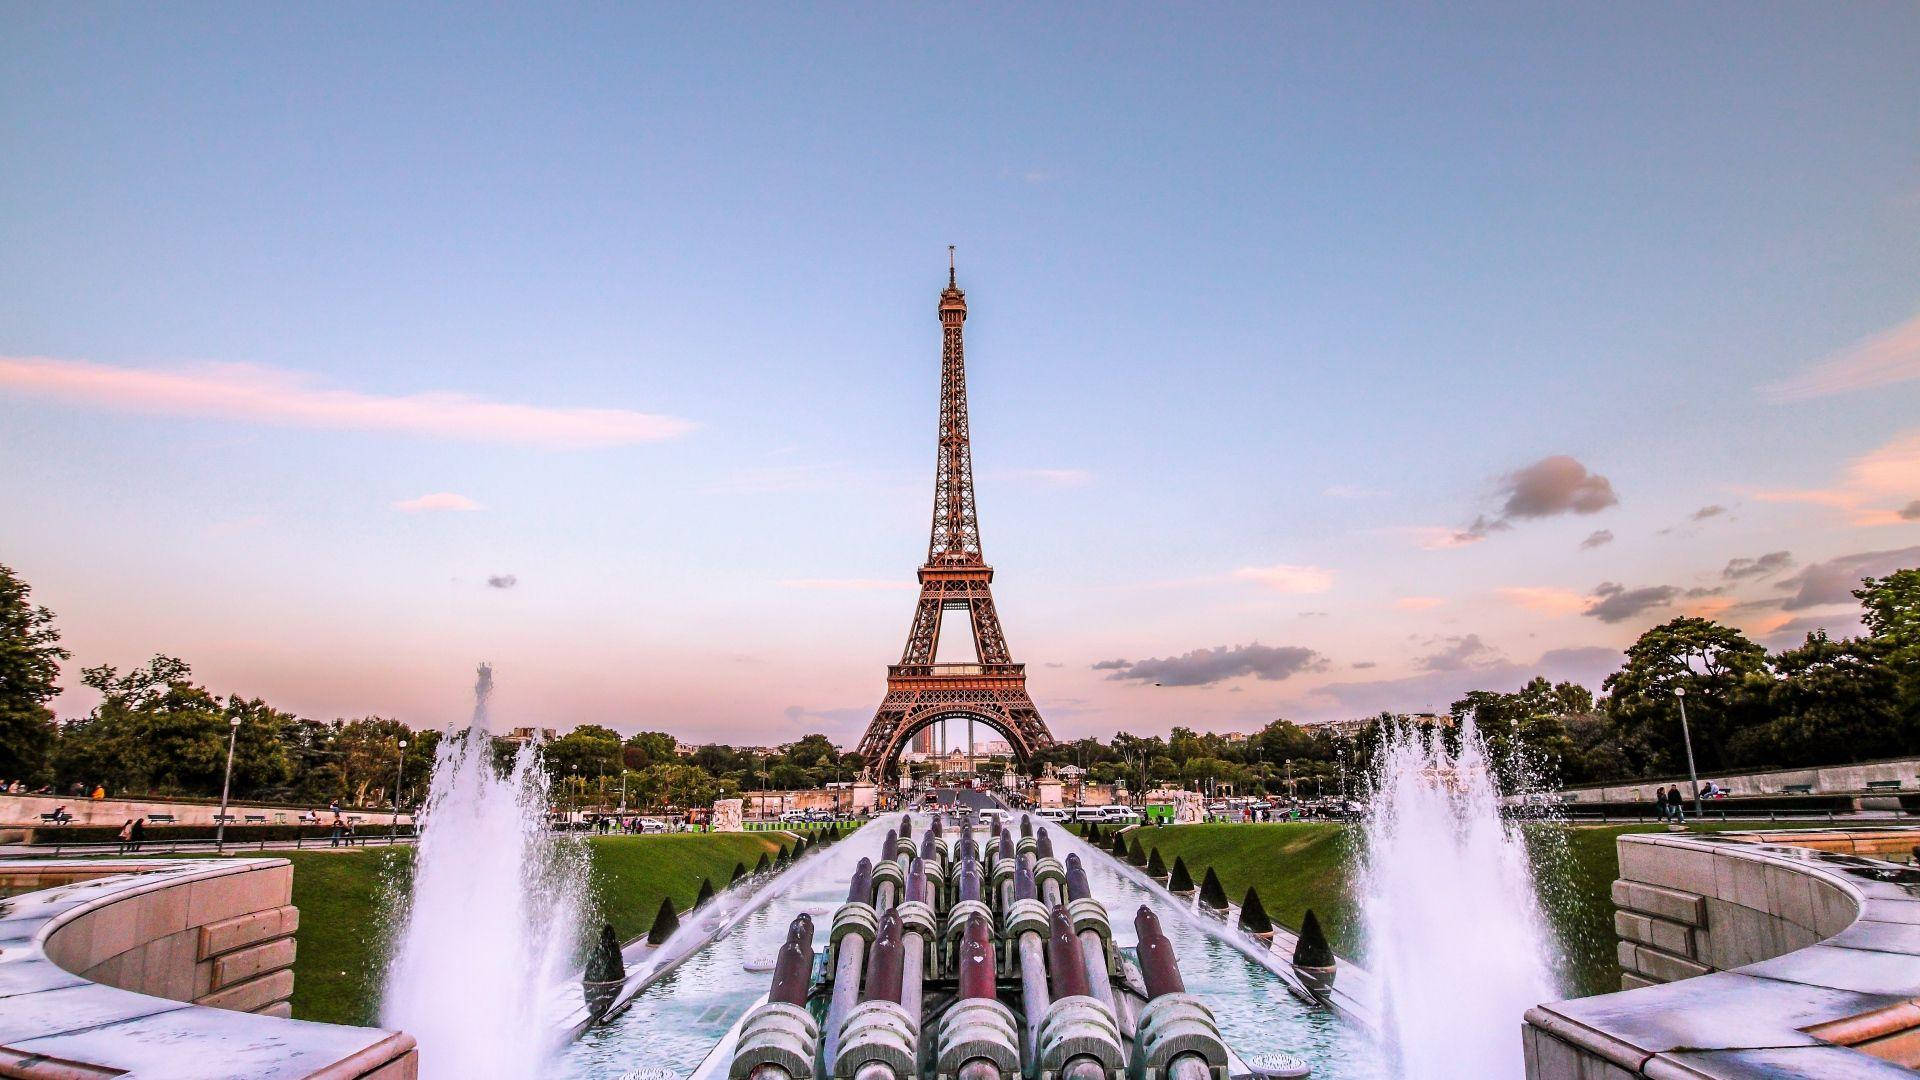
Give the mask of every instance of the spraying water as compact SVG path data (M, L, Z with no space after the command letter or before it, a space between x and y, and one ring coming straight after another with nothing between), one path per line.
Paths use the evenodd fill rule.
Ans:
M1450 754L1439 738L1401 727L1386 734L1364 827L1363 912L1369 966L1380 983L1382 1027L1396 1075L1411 1080L1473 1077L1500 1080L1525 1076L1518 1023L1528 1007L1560 997L1552 972L1554 939L1537 900L1530 863L1519 826L1501 819L1499 794L1483 741L1470 719L1461 725L1458 754Z
M539 1075L556 1046L555 1014L564 1006L567 987L576 982L585 865L583 852L552 839L546 825L547 784L537 745L523 744L505 777L495 770L487 713L493 673L484 663L478 667L473 718L466 730L446 733L438 749L414 867L412 888L395 942L382 1002L381 1023L406 1031L419 1040L422 1078L521 1078Z

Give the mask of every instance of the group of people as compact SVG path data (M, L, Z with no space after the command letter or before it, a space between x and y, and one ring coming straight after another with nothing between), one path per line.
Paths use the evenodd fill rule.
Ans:
M145 817L136 817L126 821L118 832L119 853L124 854L137 851L144 839L145 825Z
M1661 821L1680 824L1685 822L1684 798L1677 784L1672 787L1659 787L1653 796Z

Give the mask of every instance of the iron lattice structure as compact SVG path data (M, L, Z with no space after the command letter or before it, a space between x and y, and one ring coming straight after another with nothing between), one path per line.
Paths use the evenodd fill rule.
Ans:
M940 419L932 524L927 559L918 572L920 594L900 662L888 667L887 692L858 749L877 778L884 778L915 732L946 718L972 718L1004 734L1017 758L1024 761L1053 740L1026 688L1024 665L1012 661L990 591L994 570L985 563L981 549L971 464L963 338L967 307L951 266L948 285L940 294L938 313L943 331ZM977 663L936 663L943 613L949 609L968 612Z

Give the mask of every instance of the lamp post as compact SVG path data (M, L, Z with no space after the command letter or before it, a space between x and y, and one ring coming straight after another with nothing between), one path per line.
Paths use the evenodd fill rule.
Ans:
M1695 764L1685 706L1686 688L1682 686L1675 689L1675 695L1679 702L1680 718L1693 798L1697 819L1704 820L1704 814Z
M400 805L404 773L404 752L408 745L408 740L403 737L398 740L398 748L399 752L396 767L396 784L394 792L392 817L390 825L389 840L390 845L395 842L397 831L397 821Z
M242 718L236 714L229 718L230 735L224 775L221 801L216 833L216 847L218 852L224 853L224 832L228 816L231 775L238 730Z

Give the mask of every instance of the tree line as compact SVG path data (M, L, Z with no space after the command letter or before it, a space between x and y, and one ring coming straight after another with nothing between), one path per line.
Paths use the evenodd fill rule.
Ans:
M1474 690L1451 704L1450 721L1473 718L1507 777L1546 787L1675 775L1684 770L1677 691L1683 689L1697 763L1703 772L1822 765L1920 753L1920 568L1861 583L1864 634L1836 639L1816 631L1798 645L1774 653L1728 626L1700 617L1680 617L1643 632L1597 695L1581 685L1536 678L1514 691ZM87 716L56 723L48 704L57 695L64 650L51 611L31 603L30 588L0 565L0 780L63 794L103 786L112 794L212 797L221 789L229 732L234 737L233 792L238 799L373 806L417 803L425 790L440 735L380 717L315 722L238 695L222 697L195 683L187 662L161 655L126 673L108 665L83 669L80 680L102 699ZM1096 782L1126 781L1134 791L1170 784L1258 793L1334 796L1355 790L1393 716L1384 714L1352 731L1277 719L1249 736L1229 736L1176 726L1166 738L1128 733L1060 742L1042 751L1027 767L1079 765ZM682 754L673 735L653 730L626 736L589 723L549 741L542 750L557 801L605 806L624 795L628 806L697 806L740 792L816 788L857 777L864 762L816 733L767 752L709 743ZM517 747L501 739L495 749L504 764Z

